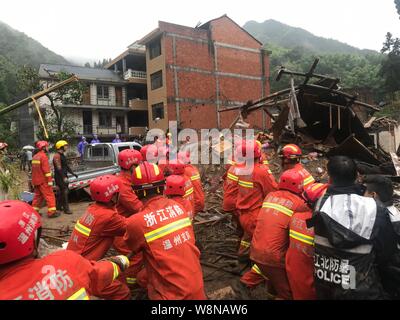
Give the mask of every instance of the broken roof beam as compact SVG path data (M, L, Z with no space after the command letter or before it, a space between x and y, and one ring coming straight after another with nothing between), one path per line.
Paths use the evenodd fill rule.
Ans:
M226 112L235 110L246 109L244 108L250 109L251 107L252 112L255 108L256 109L263 107L258 105L265 103L280 97L281 96L290 93L291 89L289 89L291 88L280 91L279 91L259 100L255 102L248 103L244 105L225 109L220 110L217 112ZM296 90L298 89L297 87Z
M310 67L310 71L306 74L306 77L303 83L303 85L306 85L312 77L319 62L320 61L319 58L316 58L311 68Z
M381 111L381 109L379 108L360 101L354 99L357 98L353 95L348 94L342 91L340 91L321 86L313 84L307 84L303 86L306 88L315 89L323 90L321 91L326 91L330 93L332 93L343 96L349 99L354 100L353 104L365 107L366 108L376 111Z

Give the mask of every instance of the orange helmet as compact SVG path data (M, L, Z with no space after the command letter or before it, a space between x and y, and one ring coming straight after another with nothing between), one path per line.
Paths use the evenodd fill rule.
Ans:
M310 185L305 189L303 193L303 197L310 206L314 206L314 205L318 200L320 198L325 195L326 192L329 185L327 184L315 183Z
M118 178L113 175L107 175L103 176L100 176L90 183L90 190L91 196L94 201L106 203L110 202L114 195L120 192L119 186L119 182Z
M168 166L170 170L172 175L180 175L184 174L185 169L185 165L182 161L176 160L174 160L169 162Z
M185 194L185 184L186 182L184 177L179 175L172 175L168 177L167 176L166 183L165 195L170 196L176 195L179 196L184 196Z
M119 166L123 169L128 170L134 165L138 165L139 163L143 161L143 159L142 155L139 151L131 149L127 149L122 151L118 154L118 162Z
M146 145L141 148L140 152L142 155L144 161L150 161L148 160L154 161L152 160L156 161L158 156L158 149L155 145L151 144L147 145Z
M281 157L285 159L296 159L301 157L302 155L302 153L301 148L294 144L289 144L285 146L281 149L280 156Z
M165 185L165 178L163 173L157 165L145 161L138 166L133 171L132 178L133 190L144 190L157 188Z
M296 194L300 194L302 193L304 189L303 184L304 179L303 176L296 170L292 169L286 171L282 173L278 187L281 190L287 190L292 192Z
M249 141L243 141L243 143L236 148L236 156L239 157L241 156L245 158L251 157L255 159L261 157L261 147L255 140L251 140Z
M180 161L185 164L189 164L191 160L190 155L190 151L181 151L180 153L179 151L177 156L179 161Z
M4 201L0 202L0 265L19 260L30 255L36 247L36 237L40 236L40 232L36 233L41 227L41 216L29 205L21 201L14 201Z
M42 150L44 148L49 147L49 143L46 141L38 141L36 144L37 149Z

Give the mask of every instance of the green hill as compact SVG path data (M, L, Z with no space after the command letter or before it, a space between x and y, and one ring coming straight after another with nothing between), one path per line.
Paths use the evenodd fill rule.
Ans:
M315 72L341 78L341 86L347 89L368 88L375 92L377 100L383 84L380 76L378 75L382 60L384 56L375 51L369 50L362 50L339 41L316 36L304 29L292 27L274 20L268 20L263 23L258 23L254 21L247 22L244 26L246 30L263 43L265 48L271 52L270 59L271 81L271 92L277 91L287 87L287 81L281 80L279 83L274 80L276 72L280 66L284 66L291 70L303 72L308 71L312 63L316 57L320 57L320 62Z
M14 101L16 97L21 95L20 89L18 87L17 74L19 66L28 65L37 68L39 67L40 63L59 63L68 64L68 61L61 56L54 53L35 40L29 37L23 33L13 29L5 23L0 22L0 104L8 104Z
M343 54L361 54L376 53L375 51L369 50L362 50L339 41L322 37L319 37L301 28L293 27L272 19L263 22L262 24L255 21L249 21L244 25L244 29L253 35L263 43L269 45L275 45L290 49L301 47L307 50L320 54L340 53Z

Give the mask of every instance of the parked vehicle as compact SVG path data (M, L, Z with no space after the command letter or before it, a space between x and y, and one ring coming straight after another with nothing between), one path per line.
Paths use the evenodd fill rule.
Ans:
M71 175L68 176L69 182L69 190L78 190L86 187L97 177L109 174L115 174L119 173L120 169L117 163L118 153L126 149L134 149L139 150L141 149L141 145L135 142L125 142L121 143L101 143L86 146L84 154L83 161L76 166L73 166L73 170L78 175L78 179Z

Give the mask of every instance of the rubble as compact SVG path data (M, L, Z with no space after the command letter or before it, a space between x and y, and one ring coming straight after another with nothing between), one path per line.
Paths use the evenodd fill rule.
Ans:
M289 75L291 79L289 88L275 93L255 102L249 102L243 106L220 110L222 114L227 111L238 110L241 118L245 119L251 112L262 109L272 118L273 124L271 130L273 134L273 140L275 147L288 143L295 143L308 151L321 153L325 156L339 155L346 155L360 162L360 167L365 169L365 164L371 167L374 172L390 176L397 176L389 153L377 146L369 133L373 128L392 127L398 123L393 120L385 117L381 118L372 118L367 123L363 124L357 114L359 109L365 109L370 115L381 110L377 107L357 100L357 96L353 96L341 90L340 85L340 79L314 73L320 59L316 59L309 71L305 73L295 72L282 67L276 79L278 81L285 75ZM302 84L294 86L294 77L304 77ZM365 170L367 174L372 170ZM316 82L310 83L315 78Z

